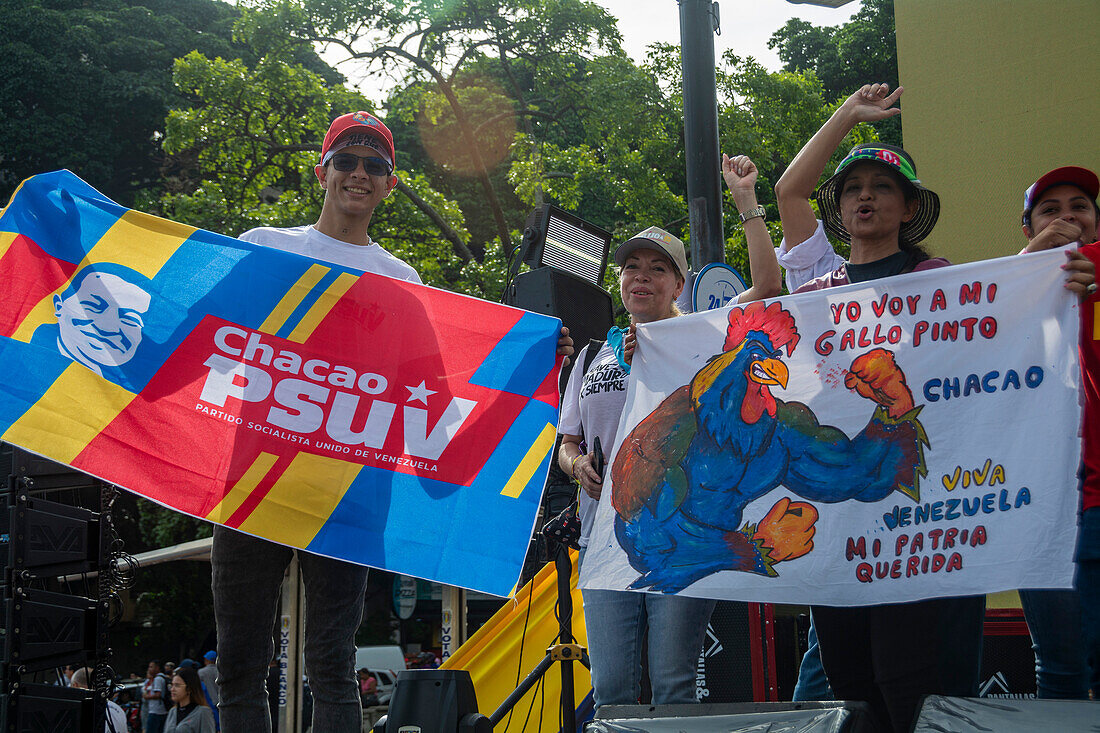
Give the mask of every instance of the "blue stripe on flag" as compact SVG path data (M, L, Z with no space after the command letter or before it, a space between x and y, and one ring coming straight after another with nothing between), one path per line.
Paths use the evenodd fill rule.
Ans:
M426 478L369 467L362 470L326 523L306 549L312 552L344 558L353 557L360 563L431 580L438 580L505 596L517 578L526 548L530 526L525 526L521 542L487 542L486 537L496 537L499 530L518 524L529 524L531 509L510 518L490 509L494 496L480 496L473 501L471 489ZM427 517L447 517L445 521L432 521Z
M4 433L32 406L37 403L53 383L72 362L55 350L0 337L0 361L5 373L4 381L0 388L0 434Z
M540 401L532 400L517 418L470 488L372 467L363 468L307 550L344 558L354 554L361 563L432 580L438 580L505 596L517 580L527 548L535 508L539 502L550 456L546 457L518 499L504 497L499 493L545 425L554 422L557 411ZM445 522L429 521L425 517L447 517Z
M473 482L471 487L499 493L516 469L520 461L548 423L556 427L558 412L551 406L539 400L530 400L514 421ZM541 491L541 485L546 475L546 468L539 468L530 481L538 485L537 494ZM532 498L528 492L529 485L519 497L524 501ZM536 494L533 498L536 504L539 498Z
M525 313L493 349L472 377L469 383L530 398L547 377L547 365L554 365L557 335L562 327L560 321L532 313Z
M284 339L288 338L295 328L321 296L332 284L341 272L335 269L329 269L328 271L291 313L277 332L277 336Z
M145 319L144 339L137 357L127 366L125 386L139 392L165 361L208 313L252 329L258 329L287 291L314 263L310 259L198 229L191 237L179 246L153 279L154 303ZM307 300L311 305L327 285L346 269L334 268ZM295 324L306 311L302 311L292 320Z
M255 330L261 325L287 292L314 263L312 259L198 229L163 269L177 268L179 282L195 276L200 283L190 289L190 296L180 304L197 311L215 313L221 318ZM334 271L353 270L331 266Z
M110 200L68 171L63 170L32 177L24 182L15 201L5 209L0 220L0 231L17 232L31 239L49 256L71 263L79 263L91 249L128 209Z

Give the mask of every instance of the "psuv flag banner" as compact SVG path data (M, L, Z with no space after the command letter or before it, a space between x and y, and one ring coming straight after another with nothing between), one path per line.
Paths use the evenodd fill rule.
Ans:
M0 219L0 439L125 488L174 509L294 548L504 596L519 577L554 442L558 402L558 320L460 295L317 261L174 223L118 206L65 170L26 180Z
M1055 251L932 270L640 325L624 413L580 579L581 587L642 590L747 601L863 605L1020 588L1069 587L1072 579L1080 427L1077 299L1063 287L1063 252Z

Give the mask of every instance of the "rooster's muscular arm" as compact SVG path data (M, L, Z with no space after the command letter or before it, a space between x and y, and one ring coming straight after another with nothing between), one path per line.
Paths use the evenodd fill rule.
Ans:
M802 403L779 403L776 439L780 441L788 456L787 472L781 483L803 498L830 503L848 500L877 501L898 490L916 499L919 495L919 477L926 475L923 448L927 441L923 428L917 418L920 407L896 419L891 418L880 405L864 429L851 440L836 427L821 425L812 411Z

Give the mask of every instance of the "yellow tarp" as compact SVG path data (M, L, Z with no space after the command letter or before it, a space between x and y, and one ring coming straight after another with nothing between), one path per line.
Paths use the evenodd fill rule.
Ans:
M555 613L557 590L554 564L546 566L441 666L445 669L464 669L470 673L476 692L479 710L486 715L491 714L543 658L547 648L554 643L559 629ZM524 730L550 732L559 730L560 692L561 688L560 663L555 663L543 677L542 689L535 685L515 707L510 719L506 716L495 729L495 733L519 733ZM577 643L586 647L586 633L580 592L577 588L577 552L571 552L573 570L570 585L573 605L572 630ZM575 705L579 706L592 689L588 670L578 662L573 664Z

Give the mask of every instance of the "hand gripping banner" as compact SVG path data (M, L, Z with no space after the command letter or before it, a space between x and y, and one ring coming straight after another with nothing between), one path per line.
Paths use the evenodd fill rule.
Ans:
M1071 587L1080 442L1078 300L1063 288L1062 252L1057 251L937 269L641 325L617 445L581 573L581 587L642 590L748 601L864 605L1022 588Z
M556 319L259 246L122 208L65 170L26 180L0 218L0 439L120 486L178 511L314 553L505 596L519 577L553 448L558 409L556 345L560 324Z

